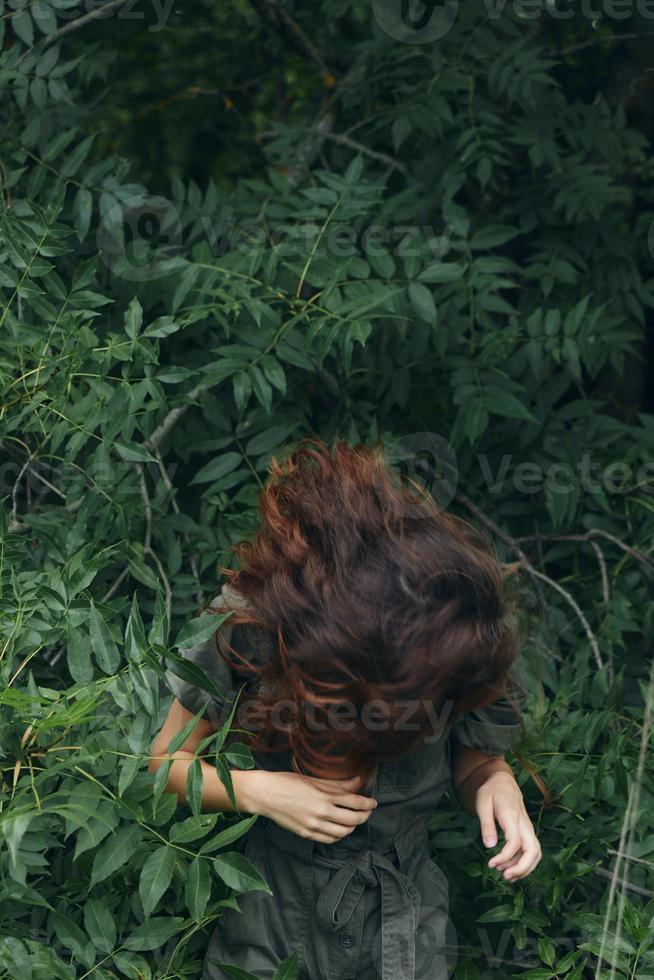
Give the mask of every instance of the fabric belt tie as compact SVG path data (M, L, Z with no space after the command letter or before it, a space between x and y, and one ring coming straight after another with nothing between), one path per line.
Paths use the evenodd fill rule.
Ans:
M326 929L333 931L343 928L348 922L367 887L381 887L382 934L381 938L382 980L415 980L415 940L420 908L420 894L408 877L380 852L367 849L353 854L343 862L339 862L338 869L320 894L316 908L317 918Z

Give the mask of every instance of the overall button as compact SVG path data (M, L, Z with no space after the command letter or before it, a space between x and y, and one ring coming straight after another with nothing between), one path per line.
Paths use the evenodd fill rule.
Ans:
M344 947L350 947L353 945L354 941L353 937L350 935L344 935L341 939L341 945Z

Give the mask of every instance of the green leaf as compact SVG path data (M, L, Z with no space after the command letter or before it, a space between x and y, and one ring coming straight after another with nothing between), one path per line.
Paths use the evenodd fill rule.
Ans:
M252 392L252 381L250 376L246 370L242 370L234 374L232 380L234 398L237 407L240 413L244 412ZM284 357L280 351L278 355Z
M225 847L229 846L249 831L258 818L258 814L254 814L235 823L218 834L200 848L200 854L208 854Z
M418 276L418 280L422 282L435 283L446 283L458 281L464 275L465 267L456 263L437 262L435 264L426 266Z
M186 622L180 630L173 646L177 648L188 649L212 637L219 628L231 615L231 611L224 613L205 613Z
M472 248L477 250L490 249L506 243L520 234L520 229L510 226L498 226L489 227L481 230L473 235L470 244Z
M167 845L162 845L149 855L142 867L139 879L139 894L146 918L150 916L170 884L176 859L176 854L173 848Z
M272 388L261 369L256 365L250 365L247 369L252 381L252 388L256 397L264 408L267 414L270 414L272 403Z
M133 859L135 850L141 842L142 836L141 827L137 824L131 824L119 828L98 850L93 861L90 884L91 888L96 884L107 879L129 861Z
M113 446L121 457L128 462L156 462L155 457L143 446L135 442L114 442Z
M126 655L129 660L139 664L143 659L143 655L147 647L147 641L144 628L139 609L137 592L134 590L130 614L126 625L124 646Z
M218 961L212 958L209 958L209 962L220 967L232 980L260 980L260 978L239 967L221 962Z
M287 389L287 382L285 372L281 364L275 358L270 355L263 356L261 363L264 373L269 382L283 394L285 394Z
M130 950L136 950L140 951L157 949L161 947L173 936L180 932L184 925L185 920L181 917L162 916L158 918L151 918L137 927L123 942L123 948Z
M73 203L73 220L78 239L81 243L86 238L90 225L93 203L93 197L91 192L84 187L80 187L75 196Z
M430 324L435 325L437 318L437 311L433 297L429 289L420 282L410 282L408 289L409 297L412 305L415 311L421 319Z
M512 905L506 904L501 904L495 906L479 916L475 918L475 922L479 923L508 921L514 919L514 910Z
M143 562L133 558L128 561L128 568L131 575L138 581L154 591L159 587L159 579L153 570Z
M192 812L195 816L200 816L202 800L203 784L203 774L201 762L199 758L195 758L189 767L187 775L186 794L186 800Z
M143 319L143 310L137 296L134 296L130 302L128 307L124 315L124 323L125 331L128 337L133 340L138 336Z
M115 919L105 900L90 898L85 902L83 911L84 921L84 926L89 937L97 949L104 953L111 953L116 944L117 930Z
M280 965L276 970L273 976L273 980L298 980L299 966L299 954L295 949Z
M241 454L236 452L227 452L213 460L200 469L190 481L191 484L217 481L237 468L243 461Z
M87 637L80 629L75 627L69 619L66 625L67 641L67 662L70 673L74 681L81 684L89 684L93 677L93 668L90 645Z
M168 336L178 331L181 327L181 323L177 322L172 316L163 316L156 319L144 330L142 335L146 337L151 337L160 338Z
M239 893L243 893L255 890L260 890L272 895L272 890L251 862L243 855L238 852L228 852L213 859L213 865L220 878L230 887Z
M175 823L171 826L169 837L170 841L179 844L183 844L191 842L203 837L208 833L214 829L218 819L218 813L213 812L211 813L203 813L198 816L193 816L181 821Z
M187 658L170 650L156 645L155 649L172 662L169 668L173 673L197 687L214 695L219 702L227 701L225 692L220 691L207 674L196 664Z
M116 644L103 618L98 612L92 599L90 603L89 618L91 646L99 666L105 674L112 675L116 673L120 664L120 655Z
M536 421L525 405L514 395L510 392L498 388L494 389L486 389L484 395L486 408L490 413L510 418L516 418L534 422Z
M31 47L34 42L34 29L29 7L25 6L22 10L20 10L11 17L11 22L12 28L17 37L27 45Z
M190 736L196 728L206 709L206 703L182 728L169 742L167 751L172 754L178 750Z
M266 454L282 446L284 442L295 427L295 424L286 423L267 428L254 436L246 443L245 450L247 455L257 455Z
M240 769L252 769L255 765L251 749L247 744L240 742L236 742L225 748L223 754L228 762Z
M75 957L85 963L87 959L85 951L88 945L88 939L84 932L73 919L53 909L49 914L48 918L58 941L73 953Z
M188 874L185 886L185 899L186 905L194 921L200 922L204 915L211 891L211 876L208 861L197 856L191 863L188 870Z

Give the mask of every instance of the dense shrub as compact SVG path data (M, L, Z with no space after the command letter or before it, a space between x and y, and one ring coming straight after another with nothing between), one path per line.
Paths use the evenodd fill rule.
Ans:
M516 886L497 880L487 867L476 823L449 798L430 823L435 852L453 882L459 980L513 976L586 978L654 976L653 776L645 761L652 727L654 608L651 600L654 418L643 393L643 358L654 299L648 233L652 219L650 135L630 122L623 98L578 97L584 81L552 48L580 37L474 3L461 5L451 29L435 43L407 44L389 35L363 2L233 4L200 22L128 23L114 2L95 23L84 3L2 2L0 209L2 532L0 556L1 715L0 973L8 978L197 976L210 930L247 885L230 864L230 845L251 823L199 811L195 797L186 813L147 770L147 751L168 707L163 668L185 669L178 650L207 627L196 611L218 587L217 567L257 520L256 501L271 455L307 431L387 444L389 462L425 483L438 498L491 532L521 599L531 697L525 741L511 757L544 851L538 871ZM125 120L124 91L152 91L152 64L167 85L179 70L184 99L167 90L160 125L153 105ZM215 156L193 149L194 125L214 112L202 133ZM236 764L215 742L220 773Z

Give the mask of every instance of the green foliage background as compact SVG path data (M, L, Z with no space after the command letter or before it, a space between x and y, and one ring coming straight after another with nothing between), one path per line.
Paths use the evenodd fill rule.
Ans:
M194 977L223 908L249 886L229 848L250 823L199 811L197 781L186 813L147 770L148 749L169 704L161 673L202 623L189 622L218 587L217 566L257 523L256 500L272 454L309 431L369 442L381 435L392 463L441 488L430 452L434 435L450 441L459 477L452 506L491 531L520 591L530 691L526 738L511 757L544 851L537 872L511 886L488 871L475 820L449 800L430 821L434 850L452 882L452 914L459 940L456 979L654 977L654 781L646 760L652 721L652 460L654 421L647 360L652 323L652 135L640 38L619 44L617 32L646 33L648 21L522 19L513 7L492 18L483 2L461 4L452 30L435 44L403 44L383 33L364 0L204 3L157 18L155 6L113 6L94 20L77 0L0 0L0 223L1 541L0 550L1 750L0 823L0 976L30 978ZM219 772L248 761L224 753L220 735L214 745Z

